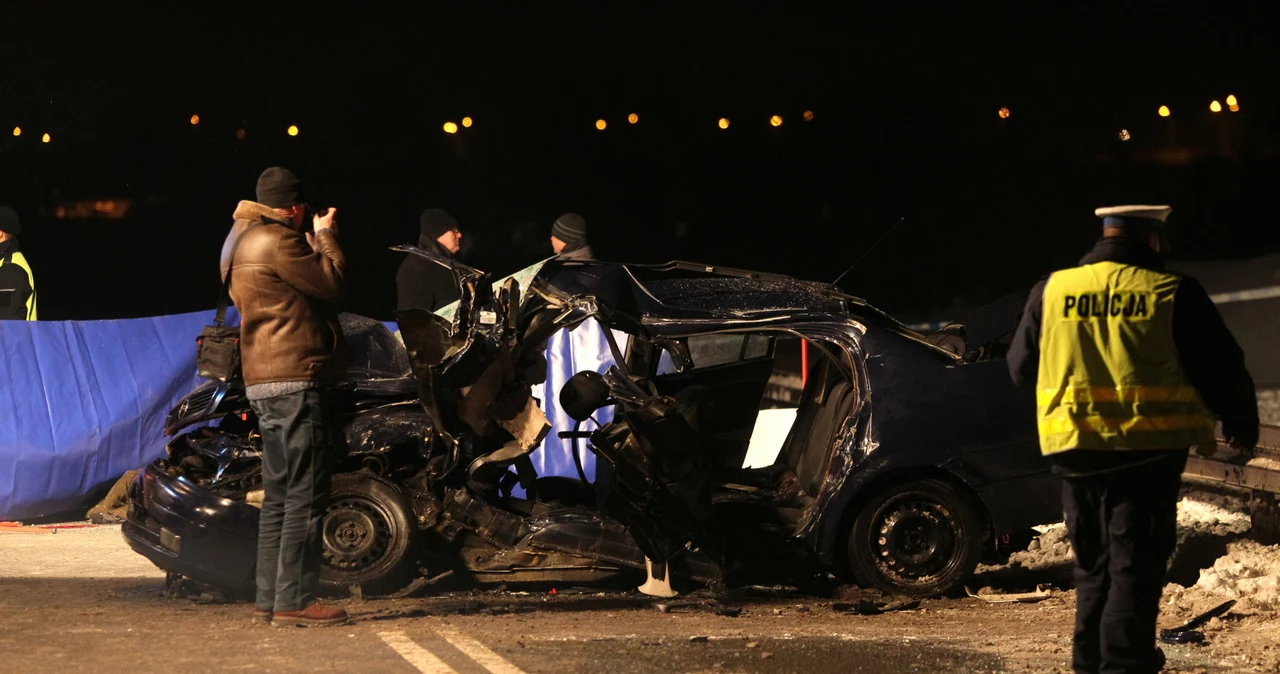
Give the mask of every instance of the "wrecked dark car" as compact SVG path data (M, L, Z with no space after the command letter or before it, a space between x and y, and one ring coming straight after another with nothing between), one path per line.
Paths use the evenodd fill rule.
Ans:
M403 344L376 322L352 320L368 336L360 370L334 392L337 464L323 529L325 589L391 593L417 576L450 573L470 583L638 581L648 576L644 591L659 593L661 584L809 583L835 574L864 586L913 595L941 594L961 586L981 560L1038 525L1061 520L1058 485L1038 451L1032 397L1011 385L1002 356L1017 316L924 335L831 286L772 275L686 263L647 265L548 261L500 281L412 246L396 248L453 268L463 299L437 314L415 310L397 314ZM254 418L237 382L200 387L173 410L165 433L181 432L134 483L124 536L134 548L168 571L227 589L252 587L261 449ZM602 326L616 365L602 374L591 370L575 374L553 403L580 422L609 407L614 419L592 430L560 429L556 435L584 443L597 459L595 478L537 475L529 458L553 429L531 387L547 380L546 344L551 335L592 319ZM766 410L782 348L803 342L812 354L794 407ZM764 418L786 420L772 445L758 443Z

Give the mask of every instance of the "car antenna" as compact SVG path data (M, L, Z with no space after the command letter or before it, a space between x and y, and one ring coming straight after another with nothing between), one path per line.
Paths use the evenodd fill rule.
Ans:
M882 235L848 268L830 285L839 290L838 283L849 273L873 250L900 225L905 219L904 215L897 222Z

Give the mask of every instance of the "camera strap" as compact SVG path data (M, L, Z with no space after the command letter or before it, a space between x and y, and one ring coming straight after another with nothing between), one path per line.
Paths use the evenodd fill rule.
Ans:
M226 311L231 301L229 293L234 266L235 254L244 236L251 230L264 224L262 221L247 226L237 237L232 247L229 258L227 271L214 320L214 326L219 327L224 326Z

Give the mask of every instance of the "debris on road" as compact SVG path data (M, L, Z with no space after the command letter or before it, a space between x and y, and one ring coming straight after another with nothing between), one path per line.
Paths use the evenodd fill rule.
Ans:
M1197 629L1217 617L1223 615L1235 605L1236 600L1229 600L1203 613L1184 624L1174 628L1162 630L1160 634L1161 640L1167 643L1175 644L1201 643L1204 639L1204 634Z
M969 597L979 599L990 604L1011 603L1034 603L1048 598L1053 595L1051 589L1039 584L1035 592L1003 594L975 593L966 586L965 590Z
M715 600L703 600L699 601L667 602L659 602L652 605L662 613L685 612L707 612L726 617L737 617L741 615L743 608L735 606L726 606Z
M429 578L424 575L418 577L403 589L387 596L391 598L407 598L412 596L419 591L437 583L452 576L456 572L450 569ZM505 591L506 587L505 585L497 589L500 591Z
M861 615L877 615L890 612L914 610L920 607L920 600L905 600L888 603L863 599L853 603L832 603L832 609L837 612L843 612Z

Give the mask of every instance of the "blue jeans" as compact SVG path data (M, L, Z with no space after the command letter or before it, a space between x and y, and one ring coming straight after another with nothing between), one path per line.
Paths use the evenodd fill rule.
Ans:
M259 522L256 607L263 610L286 612L304 609L315 601L321 562L321 521L329 499L331 446L328 430L328 412L322 389L310 389L299 392L250 402L258 420L263 442L263 483L264 495Z

